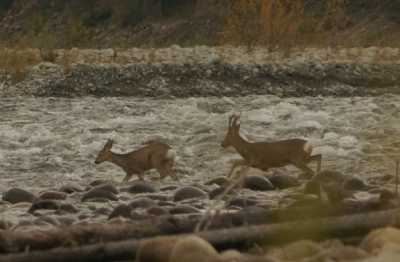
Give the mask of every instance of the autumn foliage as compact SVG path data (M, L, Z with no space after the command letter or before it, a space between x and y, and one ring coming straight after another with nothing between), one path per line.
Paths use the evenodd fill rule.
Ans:
M226 18L221 39L222 44L245 45L250 48L256 45L260 45L267 46L271 48L282 47L289 47L295 45L309 45L306 41L319 39L320 42L330 39L329 34L336 30L340 30L346 20L346 16L344 10L345 0L327 0L324 6L325 14L322 18L306 14L305 7L305 0L234 0L231 4L229 13Z

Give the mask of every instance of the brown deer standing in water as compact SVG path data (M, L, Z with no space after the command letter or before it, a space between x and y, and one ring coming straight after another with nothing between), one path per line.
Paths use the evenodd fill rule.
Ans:
M234 161L228 176L230 177L235 168L239 166L244 166L251 167L266 171L270 168L277 167L282 167L291 164L304 171L310 178L315 172L306 165L312 161L317 161L317 174L320 170L322 157L321 154L311 155L313 148L311 144L305 140L301 139L291 139L272 142L249 142L239 134L240 124L240 115L235 114L229 117L229 123L228 130L221 146L225 148L229 146L233 146L243 159Z
M134 151L124 154L118 154L111 151L113 144L113 140L108 140L101 151L99 153L95 161L95 164L99 164L105 161L108 161L122 168L127 173L122 182L127 182L135 173L140 180L144 180L144 172L152 169L156 169L160 175L160 179L170 176L176 180L179 180L174 170L175 160L175 153L170 146L161 142L154 140L148 141L142 144L144 146Z

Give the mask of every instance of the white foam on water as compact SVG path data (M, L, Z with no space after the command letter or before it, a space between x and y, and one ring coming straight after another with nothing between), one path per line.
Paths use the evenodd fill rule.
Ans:
M363 163L363 173L376 172L377 166L381 172L392 171L393 163L384 156L389 148L392 155L396 149L393 145L399 142L400 125L397 116L399 96L391 96L376 98L292 98L284 99L272 96L253 96L235 98L198 98L167 100L124 98L83 98L75 99L53 98L18 98L19 108L16 112L7 112L9 121L5 123L0 123L0 184L24 187L50 187L60 180L64 183L71 181L78 181L84 185L96 178L122 180L123 171L111 164L94 165L93 161L109 137L114 140L113 151L124 153L139 147L146 140L156 138L167 142L176 150L179 169L186 172L182 182L202 181L213 176L222 174L229 165L227 159L240 157L235 150L223 151L220 144L227 130L228 117L234 112L241 112L241 135L252 141L272 141L285 138L305 138L314 145L314 154L321 153L323 158L334 162L337 169L356 171L357 163L364 159L378 161ZM18 100L0 98L0 102L15 105ZM368 150L362 151L367 144Z

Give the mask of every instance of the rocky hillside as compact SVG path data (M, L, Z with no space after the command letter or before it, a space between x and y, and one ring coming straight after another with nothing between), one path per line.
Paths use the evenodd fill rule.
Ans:
M169 48L153 49L141 49L137 48L127 49L59 49L47 54L36 49L30 49L8 52L16 56L10 60L9 67L18 65L11 62L29 61L34 63L26 67L16 67L14 72L0 69L0 95L5 96L25 95L42 96L64 96L69 97L93 95L100 96L169 97L168 98L206 96L243 96L253 94L271 94L285 97L298 96L354 96L377 95L388 93L399 93L400 69L400 48L382 48L318 49L313 48L297 51L293 49L290 53L282 52L271 52L266 48L255 49L249 53L245 48L207 47L181 48L177 45Z
M10 46L53 48L86 47L92 48L146 46L160 47L175 44L183 46L202 45L214 45L231 41L223 37L225 31L234 30L233 35L243 35L251 30L249 37L264 35L257 26L253 26L254 17L261 16L261 21L269 21L279 28L295 28L296 34L284 42L296 42L300 39L302 44L311 45L327 44L326 39L329 35L329 43L357 46L398 46L400 42L400 0L354 0L350 1L334 0L311 0L297 1L275 0L282 12L282 17L275 16L276 10L271 13L263 12L262 5L274 2L270 0L258 0L254 1L236 0L125 0L114 1L106 0L0 0L0 44ZM301 2L301 15L289 20L289 26L284 18L293 12L291 3ZM282 40L282 32L272 32ZM263 43L271 43L271 39L267 37ZM257 2L259 6L252 6L249 2ZM234 24L234 28L229 27Z

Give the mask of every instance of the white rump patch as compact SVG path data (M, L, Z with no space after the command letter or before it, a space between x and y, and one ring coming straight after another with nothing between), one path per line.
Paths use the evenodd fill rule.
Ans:
M174 150L170 149L169 149L166 154L166 158L172 160L174 160L176 156L176 152Z
M311 153L313 149L312 145L308 142L306 142L303 147L303 149L306 153L311 154Z

